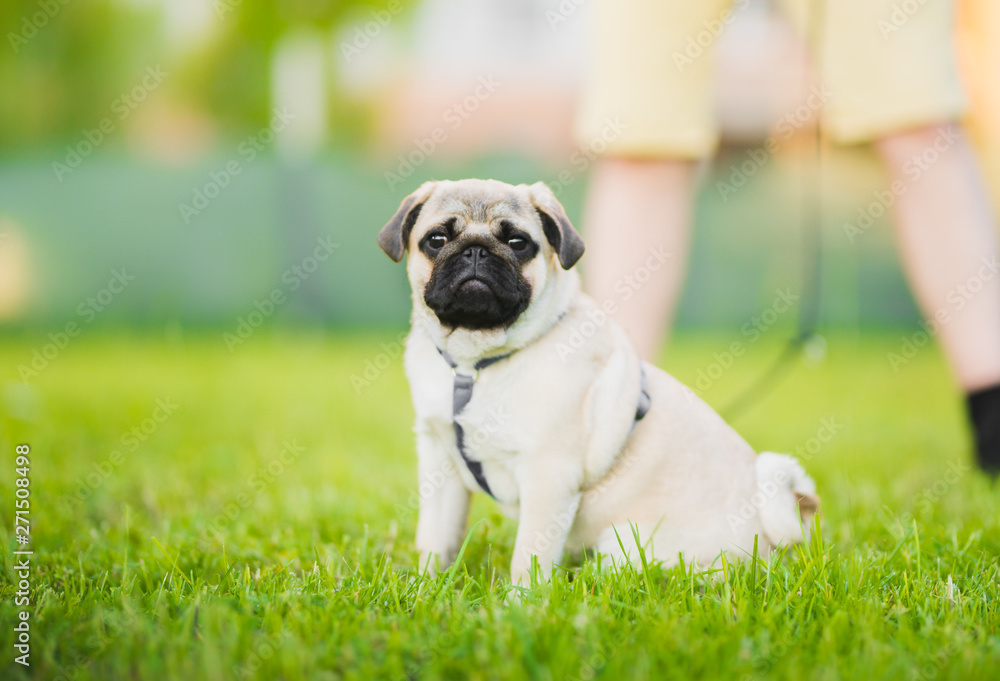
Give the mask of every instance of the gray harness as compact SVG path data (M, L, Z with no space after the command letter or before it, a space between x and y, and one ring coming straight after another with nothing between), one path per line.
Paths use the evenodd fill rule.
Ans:
M507 358L510 354L481 359L473 365L475 373L471 375L458 373L456 362L445 350L437 349L450 367L454 378L453 391L453 423L458 451L464 463L482 490L495 499L483 472L482 462L470 459L467 454L464 443L464 431L457 418L471 400L474 384L481 370ZM647 415L651 405L647 376L644 368L640 362L640 390L637 407L632 428Z

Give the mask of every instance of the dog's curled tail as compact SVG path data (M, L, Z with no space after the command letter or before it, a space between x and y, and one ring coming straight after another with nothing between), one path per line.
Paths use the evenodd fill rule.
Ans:
M768 540L775 546L784 542L797 542L808 540L813 518L819 507L819 499L816 494L815 483L806 473L797 460L790 456L769 452L761 452L756 459L757 490L764 500L759 508L759 517Z

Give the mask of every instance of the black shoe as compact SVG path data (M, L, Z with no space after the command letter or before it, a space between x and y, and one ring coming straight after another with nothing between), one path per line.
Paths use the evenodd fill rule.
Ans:
M970 393L968 397L968 408L975 432L978 463L983 470L994 475L1000 474L1000 385Z

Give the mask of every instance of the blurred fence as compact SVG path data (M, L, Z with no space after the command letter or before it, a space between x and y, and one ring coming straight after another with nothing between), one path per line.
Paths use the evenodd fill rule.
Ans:
M124 156L93 158L60 183L48 162L27 160L0 164L0 247L20 241L23 299L7 312L6 325L58 327L70 320L90 324L160 325L170 322L231 328L252 314L259 323L307 323L343 325L394 325L406 323L410 297L403 267L392 263L375 245L375 234L404 196L425 178L485 176L516 182L572 180L559 191L572 219L579 223L585 176L565 173L572 167L545 167L520 158L492 158L473 163L427 164L391 190L379 165L355 156L328 156L294 164L266 154L249 162L234 151L195 168L175 169L139 164ZM759 150L738 148L724 154L702 182L690 275L679 318L680 325L742 325L768 306L779 290L801 296L803 283L801 203L806 188L793 157L769 159L761 167L747 162ZM858 238L843 228L868 210L881 176L862 152L845 152L838 163L847 165L828 189L824 302L825 320L837 324L903 324L915 321L915 312L897 266L884 213ZM117 271L129 275L126 283L107 290ZM796 305L781 322L793 323Z

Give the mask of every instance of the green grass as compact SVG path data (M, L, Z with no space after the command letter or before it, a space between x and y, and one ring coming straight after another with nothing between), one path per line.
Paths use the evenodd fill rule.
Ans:
M515 525L479 494L473 505L464 560L432 581L416 576L413 546L415 469L408 393L398 357L356 392L354 384L395 333L367 336L259 335L230 355L217 335L183 338L176 332L166 339L96 334L75 339L28 387L17 383L17 370L36 346L26 341L0 341L0 537L4 545L0 639L2 679L221 679L524 678L923 679L996 679L1000 665L998 586L1000 489L971 468L961 404L936 349L924 349L897 373L891 370L885 353L899 349L901 334L833 336L825 363L798 366L786 382L735 423L755 448L796 452L816 479L823 499L821 540L765 561L746 561L712 577L687 568L601 571L594 560L569 562L550 584L532 589L518 604L505 604ZM13 663L13 571L14 444L30 443L32 544L31 671ZM682 334L664 364L681 379L692 381L740 334ZM712 404L723 405L778 352L779 331L771 330L704 393ZM161 423L147 422L159 399L177 406Z

